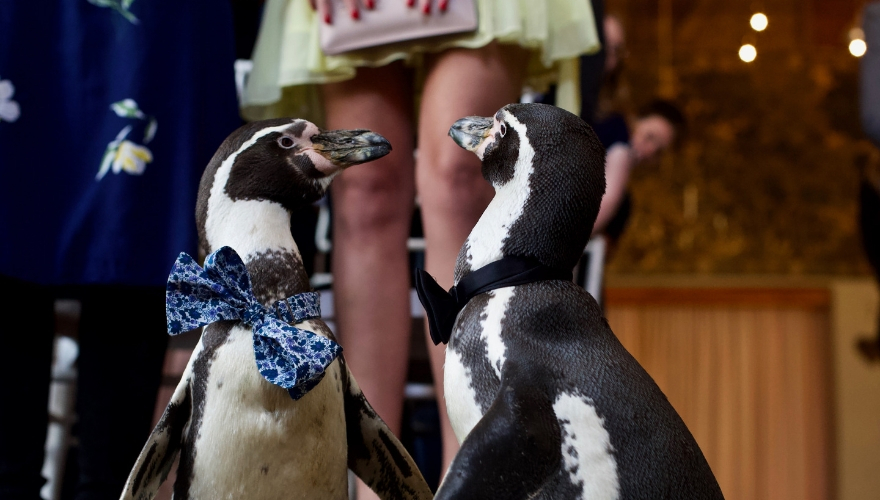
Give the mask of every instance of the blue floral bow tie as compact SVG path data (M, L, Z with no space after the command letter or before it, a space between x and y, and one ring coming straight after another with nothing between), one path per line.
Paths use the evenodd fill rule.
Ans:
M239 320L252 327L254 349L257 367L266 380L287 390L294 400L298 400L318 384L323 377L327 367L343 349L336 342L291 325L320 316L319 294L315 292L302 293L277 302L270 308L263 306L254 295L246 265L231 247L223 247L206 257L204 270L186 253L180 254L171 271L166 288L166 311L169 334L176 335L221 320Z

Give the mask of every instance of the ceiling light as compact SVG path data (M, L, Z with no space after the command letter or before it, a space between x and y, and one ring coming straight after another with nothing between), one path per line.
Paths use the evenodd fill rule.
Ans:
M867 46L865 41L857 38L852 40L849 45L849 50L852 55L856 57L862 57L866 52Z
M756 13L751 17L750 22L751 27L756 31L762 31L767 28L768 24L768 19L766 15L762 13Z
M744 44L739 50L739 56L742 61L749 63L755 60L757 53L756 49L753 45L749 44Z

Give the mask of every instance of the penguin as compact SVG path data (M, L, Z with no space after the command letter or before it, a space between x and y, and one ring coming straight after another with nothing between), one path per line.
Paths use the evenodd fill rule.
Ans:
M457 258L452 295L461 308L451 325L443 376L448 415L461 446L437 492L436 499L723 499L721 490L696 441L658 386L615 337L595 299L571 281L572 269L586 245L604 193L604 149L590 127L578 117L559 108L542 104L509 104L490 117L468 117L455 122L449 133L457 144L481 158L483 177L493 185L496 194L467 238ZM512 280L484 277L488 274L513 276ZM530 279L517 279L536 270ZM511 261L513 272L503 269Z
M383 499L430 499L433 495L411 457L366 400L340 354L326 369L322 380L299 400L293 400L286 390L263 379L256 367L251 328L239 321L220 321L206 326L168 406L137 459L121 496L122 500L154 498L178 454L179 462L173 490L175 499L348 499L348 468L364 480ZM367 130L324 131L308 121L297 119L274 119L246 124L234 132L223 142L206 168L199 187L196 211L200 251L203 256L227 245L236 251L246 265L255 297L266 307L278 300L312 290L290 228L291 214L321 198L334 176L349 166L384 157L392 148L384 138ZM321 319L310 319L295 326L333 340L333 335Z

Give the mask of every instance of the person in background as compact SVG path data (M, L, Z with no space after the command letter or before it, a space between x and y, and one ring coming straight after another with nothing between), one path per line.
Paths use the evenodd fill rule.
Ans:
M615 113L609 115L602 121L594 125L594 129L606 149L606 190L593 231L594 235L605 231L622 209L628 210L628 197L627 184L632 170L638 165L656 161L663 152L676 143L683 133L686 125L686 121L683 114L675 104L666 100L656 99L641 107L632 123L632 134L629 133L629 124L623 115Z
M78 461L66 463L77 483L63 487L77 500L117 500L129 472L150 431L167 341L164 289L169 270L180 252L196 253L195 202L202 171L223 139L241 123L237 113L233 72L234 45L230 3L203 0L183 3L169 0L17 2L2 0L0 10L0 279L2 285L0 371L4 404L0 416L0 497L4 500L40 499L54 330L54 301L58 296L81 299L75 435Z
M629 94L623 78L627 53L625 28L619 18L612 14L606 14L603 20L604 48L605 55L602 82L595 114L585 118L590 122L606 150L606 191L592 232L593 236L604 234L612 246L622 234L631 209L631 197L627 188L629 177L636 164L653 162L680 138L685 127L684 115L674 103L665 100L655 99L639 109L634 120L627 119L623 111L629 107Z
M529 2L477 0L479 27L475 33L397 43L335 56L325 56L317 45L319 25L345 15L357 18L373 2L312 2L320 13L310 10L308 0L269 0L266 9L246 95L246 111L249 103L298 110L302 108L278 104L305 84L325 83L320 89L326 115L325 128L365 127L383 135L394 145L392 153L373 164L348 171L333 183L333 243L332 266L338 330L345 356L366 397L393 431L400 432L411 332L408 254L406 246L417 191L420 203L426 244L426 268L443 287L451 288L455 259L463 242L494 194L490 185L482 178L478 158L463 150L446 136L451 124L467 115L491 116L504 105L519 100L525 80L551 69L546 65L599 49L590 3L580 0L548 0ZM441 422L444 471L459 447L444 410L442 371L445 349L429 343ZM437 2L422 0L408 3L426 15L437 15L448 5L461 0ZM359 486L359 499L372 497L367 488ZM542 26L531 26L527 20L544 20Z
M863 13L863 28L867 50L861 59L860 77L860 100L861 118L864 131L873 144L880 149L880 2L874 1L865 6ZM880 282L880 169L876 161L867 163L862 172L860 190L860 225L865 252L875 272L879 284ZM880 361L880 321L878 321L878 330L874 336L857 340L857 347L864 357L870 361Z

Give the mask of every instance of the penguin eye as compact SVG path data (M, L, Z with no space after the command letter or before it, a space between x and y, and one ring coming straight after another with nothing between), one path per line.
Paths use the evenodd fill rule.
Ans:
M284 136L278 139L278 143L282 148L289 149L293 147L295 143L292 139L286 136Z
M503 122L501 122L500 127L500 131L501 137L504 137L505 136L507 131L507 127L505 123Z

